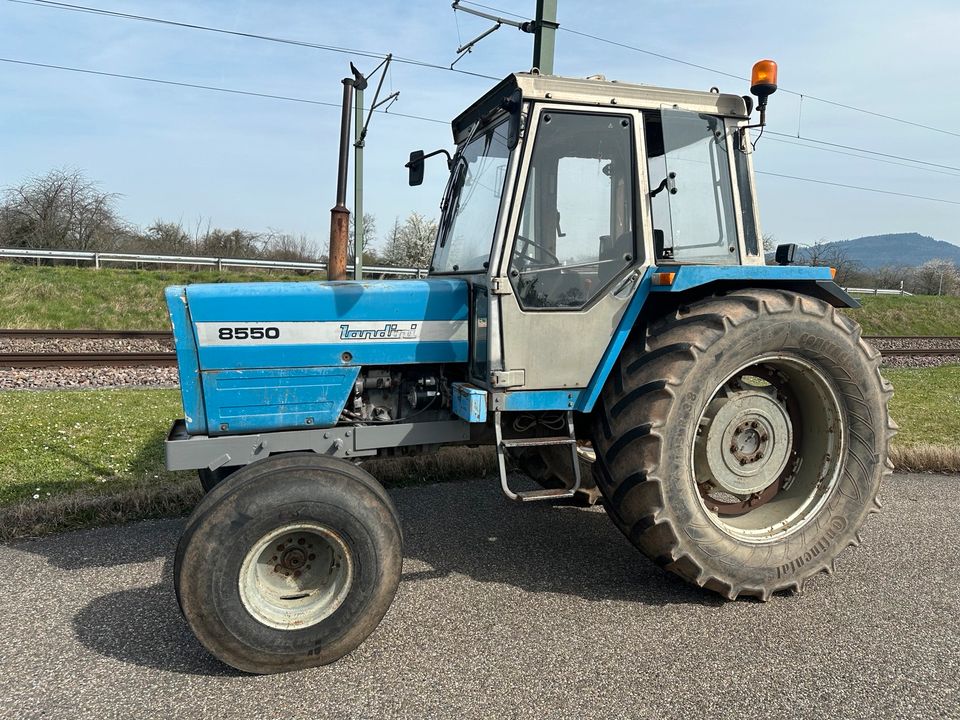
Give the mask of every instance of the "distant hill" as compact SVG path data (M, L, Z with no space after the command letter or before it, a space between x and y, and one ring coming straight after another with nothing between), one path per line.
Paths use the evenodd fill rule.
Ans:
M834 251L840 251L853 262L864 269L874 269L886 266L917 266L933 259L946 259L960 265L960 246L916 233L898 233L863 237L849 240L826 243L822 251L828 254ZM809 250L801 245L797 251L799 263L809 260Z

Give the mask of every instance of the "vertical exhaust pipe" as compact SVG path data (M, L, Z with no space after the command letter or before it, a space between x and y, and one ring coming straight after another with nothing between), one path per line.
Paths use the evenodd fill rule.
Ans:
M350 213L345 204L349 154L349 132L353 90L355 82L353 78L343 78L343 100L341 122L336 204L331 210L330 241L328 268L328 280L345 280L347 276L346 272L349 232L349 219Z

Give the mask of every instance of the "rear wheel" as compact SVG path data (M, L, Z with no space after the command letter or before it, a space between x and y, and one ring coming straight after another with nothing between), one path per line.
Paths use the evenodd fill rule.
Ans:
M386 493L370 475L347 461L299 452L269 458L242 468L203 499L191 516L178 546L173 575L181 610L199 640L216 657L235 668L256 673L273 673L329 663L352 651L375 629L391 604L401 573L402 543L399 519Z
M834 560L845 546L859 544L858 532L866 517L880 507L876 497L882 475L891 471L886 452L895 428L886 411L892 389L879 375L880 354L861 339L859 326L821 301L792 293L772 290L746 290L697 302L652 325L625 350L603 392L595 417L598 481L612 519L638 548L655 561L689 581L732 598L744 593L765 599L780 589L800 589L810 576L822 570L832 571Z

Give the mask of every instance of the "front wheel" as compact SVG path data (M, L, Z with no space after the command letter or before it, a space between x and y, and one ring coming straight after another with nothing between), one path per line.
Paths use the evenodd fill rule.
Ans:
M346 461L303 452L268 458L242 468L208 494L195 509L179 542L174 568L174 581L182 613L201 643L220 660L236 668L253 673L273 673L329 663L352 651L375 629L391 604L399 582L402 559L402 540L398 517L386 493L372 476Z
M782 589L800 590L810 576L822 570L830 571L842 548L859 543L858 531L868 515L880 507L876 498L882 476L892 471L886 455L894 429L886 407L893 390L879 375L880 354L861 339L859 326L819 300L785 291L744 290L699 301L648 327L623 353L602 395L595 417L598 481L612 519L643 553L680 576L732 599L742 594L765 598Z

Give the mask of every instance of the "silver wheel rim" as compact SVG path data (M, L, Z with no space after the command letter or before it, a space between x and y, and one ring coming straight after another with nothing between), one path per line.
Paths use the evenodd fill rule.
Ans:
M804 528L819 512L839 481L847 440L847 426L833 385L816 366L794 355L777 354L759 357L730 374L714 391L699 418L690 457L700 505L711 522L728 535L749 543L776 542Z
M353 575L352 555L344 540L332 529L319 524L297 523L276 528L256 542L244 558L239 575L240 598L247 612L259 622L273 628L285 630L301 629L319 623L334 613L342 604L352 585Z

